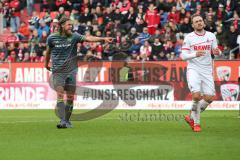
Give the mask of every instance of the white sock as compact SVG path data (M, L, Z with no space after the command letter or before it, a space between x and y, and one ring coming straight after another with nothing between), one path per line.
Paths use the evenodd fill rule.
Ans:
M203 98L202 100L200 100L198 104L198 109L199 107L201 112L205 111L205 110L209 104L210 103L206 102Z
M194 124L199 124L200 126L200 111L201 111L199 106L199 102L197 106L197 111L195 113L195 117Z
M193 101L192 103L192 107L191 111L190 118L194 120L195 123L197 116L196 115L197 111L198 101Z

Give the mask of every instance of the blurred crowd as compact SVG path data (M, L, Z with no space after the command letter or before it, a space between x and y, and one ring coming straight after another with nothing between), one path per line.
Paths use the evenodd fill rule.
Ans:
M204 17L206 25L206 30L215 33L218 41L219 46L223 54L218 59L239 59L239 49L229 52L240 45L240 38L239 34L240 28L240 4L238 0L38 0L0 0L0 12L3 29L3 31L10 29L11 34L5 42L0 42L0 61L17 62L43 62L46 49L46 40L49 34L58 31L58 21L63 16L69 17L73 22L73 31L84 35L105 36L115 37L113 44L104 42L94 43L84 42L78 44L77 50L80 59L101 61L99 60L112 60L116 54L121 57L121 55L126 56L133 61L156 61L179 60L184 36L192 31L190 16L195 13L201 14ZM22 15L26 10L27 21L22 19ZM40 8L40 11L35 10L37 4Z

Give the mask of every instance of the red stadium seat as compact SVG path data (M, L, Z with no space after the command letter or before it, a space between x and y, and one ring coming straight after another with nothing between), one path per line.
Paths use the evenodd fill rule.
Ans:
M58 12L53 12L55 11L51 12L50 13L50 17L53 19L55 19L58 14Z
M40 19L44 17L45 16L45 12L40 12L39 17Z

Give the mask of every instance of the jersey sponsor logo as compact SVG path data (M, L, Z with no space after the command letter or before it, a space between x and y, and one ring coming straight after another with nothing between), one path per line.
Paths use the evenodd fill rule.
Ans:
M72 46L71 45L71 41L62 42L60 41L55 41L54 46L54 47L59 48L63 48Z
M3 83L8 81L9 75L9 69L5 68L1 68L0 71L0 83Z
M229 81L229 80L231 76L231 67L227 66L221 66L216 68L217 74L218 79L221 81Z
M72 45L70 44L56 44L55 47L57 48L61 48L70 47Z
M199 46L195 46L193 47L195 51L202 50L211 50L211 45L197 45Z
M225 101L236 101L238 99L239 91L239 85L235 84L222 84L224 85L220 85L222 86L220 87L222 99Z

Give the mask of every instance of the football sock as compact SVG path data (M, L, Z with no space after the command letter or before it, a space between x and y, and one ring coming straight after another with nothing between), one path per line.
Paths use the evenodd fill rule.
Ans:
M57 99L57 102L56 113L59 118L64 121L65 119L65 105L63 99Z
M199 102L197 101L193 101L191 112L191 116L190 114L191 119L193 119L195 124L200 124L200 108L198 106Z
M209 104L210 103L206 102L203 98L200 102L199 100L199 104L198 104L201 111L201 112L205 111L205 110Z
M71 100L67 100L67 102L65 108L65 117L66 121L69 121L73 110L73 101Z
M197 109L198 102L196 101L192 101L192 106L190 116L190 118L194 120L195 114L195 113Z
M194 124L200 124L200 109L199 104L198 102L196 113L195 112L196 117L195 118L197 119L194 120Z

